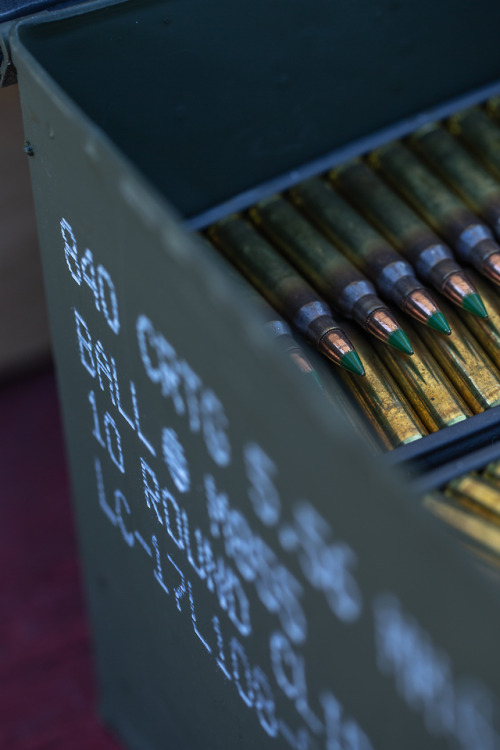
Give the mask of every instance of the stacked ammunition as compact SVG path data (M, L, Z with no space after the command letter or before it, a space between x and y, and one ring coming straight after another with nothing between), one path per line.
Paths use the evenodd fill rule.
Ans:
M481 561L499 568L500 564L500 461L495 461L486 466L482 471L470 473L456 478L449 482L442 491L427 494L423 499L423 505L429 511L443 524Z
M382 449L391 450L500 404L500 299L496 285L500 283L500 124L494 120L500 104L491 101L487 108L474 108L453 116L449 122L427 124L403 141L390 143L363 157L338 166L328 173L299 183L285 194L264 198L244 213L230 216L206 229L206 236L263 296L275 311L274 329L286 332L289 353L303 371L305 361L309 372L318 367L325 393L342 405L348 397L363 428ZM340 368L319 368L313 353L304 353L310 344Z

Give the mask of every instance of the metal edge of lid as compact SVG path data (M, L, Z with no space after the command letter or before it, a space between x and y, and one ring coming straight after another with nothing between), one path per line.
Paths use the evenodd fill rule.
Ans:
M355 140L320 157L308 162L289 172L285 173L234 196L224 203L217 205L185 222L189 230L201 230L228 214L245 210L255 203L276 193L288 190L299 182L320 175L341 164L377 148L391 141L403 138L426 123L445 119L459 110L472 107L500 93L500 79L497 82L480 87L460 96L448 100L435 107L429 108Z
M44 23L80 15L109 6L129 1L127 0L54 0L54 2L39 3L39 7L26 5L8 14L3 13L0 17L0 88L17 83L17 72L12 60L9 37L13 26L21 22L29 22Z

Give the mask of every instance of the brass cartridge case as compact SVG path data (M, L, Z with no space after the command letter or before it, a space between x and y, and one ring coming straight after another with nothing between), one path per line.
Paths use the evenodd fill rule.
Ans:
M476 513L497 523L500 524L500 488L487 479L471 473L452 480L448 483L445 489L445 494L450 497L459 501L462 505Z
M500 460L492 462L488 464L484 470L483 475L491 482L500 487Z
M479 214L494 231L496 235L500 237L500 183L461 145L459 141L439 124L429 124L418 130L411 136L410 143L415 149L440 176L463 200L474 211Z
M500 180L500 126L483 110L479 108L472 108L458 113L449 120L449 127L451 132L459 136L483 163L496 177Z
M293 323L303 306L316 303L320 298L316 293L289 263L273 248L241 217L234 215L209 228L209 236L222 250L228 259L235 264L278 312ZM323 303L324 313L321 317L327 317L327 306Z
M338 312L366 328L370 319L377 310L384 310L389 317L390 312L384 302L377 296L373 284L320 232L289 202L277 195L260 202L250 209L249 214L254 223L280 250L283 254ZM386 338L393 331L389 328Z
M469 330L448 304L440 302L453 331L450 337L438 337L433 334L429 335L427 329L423 327L419 328L416 332L446 374L456 390L474 413L480 413L486 409L500 404L500 372L491 361Z
M387 347L379 346L376 341L376 350L380 358L400 387L418 416L430 433L462 421L471 416L472 412L426 347L416 336L412 336L414 355L409 357Z
M486 104L486 109L496 121L500 121L500 96L497 95L489 99Z
M462 200L456 195L408 148L398 142L394 142L377 150L370 155L370 163L381 172L421 215L437 233L442 235L452 246L460 259L476 266L482 273L491 255L497 258L500 249L494 240L490 228L474 214Z
M340 411L350 424L356 433L366 444L370 452L380 454L389 446L384 443L372 429L356 398L340 374L342 372L340 368L332 367L328 361L323 358L315 358L320 360L316 364L323 393L326 399Z
M318 178L312 178L291 189L290 194L293 201L314 223L318 225L328 238L338 246L347 257L354 264L374 282L381 295L402 307L409 294L415 290L422 289L422 285L416 278L412 267L371 225L324 181Z
M456 262L452 251L419 215L365 163L356 159L328 173L337 188L356 204L364 214L413 266L421 278L441 291L452 273L461 273L461 269Z
M208 235L224 254L253 284L274 308L302 333L326 356L336 363L362 375L363 368L357 354L336 321L332 317L330 308L294 268L246 221L240 215L232 215L210 227Z
M317 372L307 356L303 348L293 336L291 329L284 319L280 317L276 311L252 285L234 268L228 265L228 271L233 282L238 288L242 295L251 300L252 304L257 307L262 318L265 328L275 340L279 349L287 354L290 359L302 374L309 376L315 382L317 387L322 391L322 385ZM212 251L216 252L216 250L204 235L198 235L199 239Z
M365 369L365 378L358 378L340 369L335 374L340 376L355 399L373 433L385 448L391 449L418 439L426 435L428 431L413 409L406 397L382 362L373 348L362 334L357 331L352 324L345 324L345 329L351 339L363 362Z
M468 273L482 299L488 314L488 318L483 319L460 312L460 316L463 322L472 333L481 346L498 369L500 370L500 299L497 290L486 279L482 279L476 272L469 270Z
M478 514L471 504L462 504L457 497L451 493L448 499L437 493L433 493L424 497L422 506L460 535L461 540L466 543L473 543L472 552L482 552L498 557L500 556L500 528L487 517ZM494 564L499 564L497 559Z

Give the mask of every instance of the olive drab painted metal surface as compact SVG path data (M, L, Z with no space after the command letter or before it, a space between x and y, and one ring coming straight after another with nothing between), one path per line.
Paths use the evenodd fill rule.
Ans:
M72 100L30 52L28 26L20 24L10 40L22 97L26 135L34 151L30 159L90 612L95 639L103 716L130 747L210 749L411 750L454 748L492 750L500 747L500 681L497 652L500 606L494 590L416 508L405 482L378 464L336 411L307 389L290 366L275 353L225 272L224 265L183 230L179 218L153 183Z

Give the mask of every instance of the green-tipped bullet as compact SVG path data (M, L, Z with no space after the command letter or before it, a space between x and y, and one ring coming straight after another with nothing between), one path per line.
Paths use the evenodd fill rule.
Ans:
M481 298L477 293L466 295L466 297L462 301L462 305L463 309L476 315L481 318L487 318L488 314Z
M433 329L445 334L450 335L451 333L451 328L447 322L445 317L442 312L436 312L427 319L426 324Z
M470 282L455 259L452 250L410 206L373 170L364 162L357 160L338 166L330 176L335 184L363 213L376 227L414 267L418 267L422 281L431 284L441 293L453 302L461 307L463 298L477 291ZM499 138L498 142L500 146L500 129L498 129Z
M340 359L340 365L344 368L353 373L357 375L364 376L365 372L363 365L357 353L353 351L347 353Z
M409 355L413 355L414 351L406 334L402 329L398 329L391 334L388 339L388 343L393 347L404 353Z
M364 374L364 370L358 356L354 352L354 348L333 317L328 306L317 293L304 279L280 254L276 248L271 245L240 215L234 214L211 226L208 231L209 238L236 267L245 275L276 311L282 315L324 355L335 364L339 365L343 359L343 366L358 374ZM297 364L304 366L303 356Z
M249 216L258 229L271 240L289 262L297 268L305 279L345 318L354 320L372 335L387 343L388 336L400 326L383 300L376 295L374 286L347 257L289 202L279 195L274 195L259 202L249 210Z

